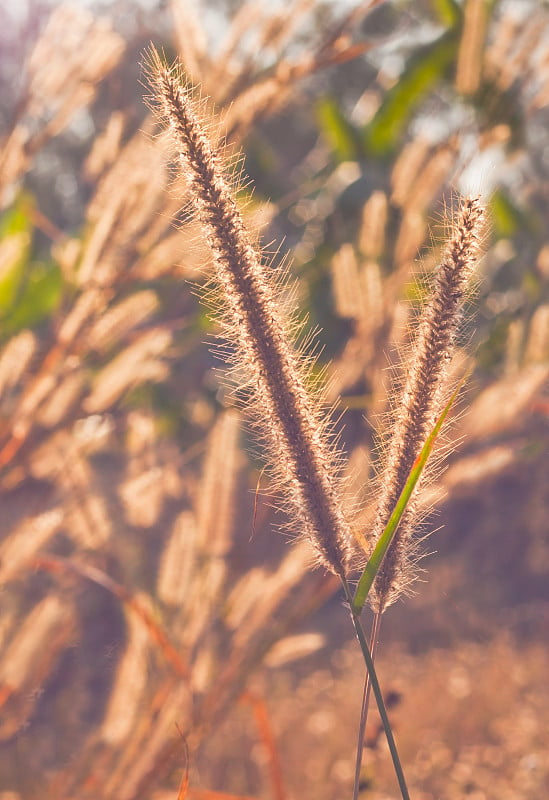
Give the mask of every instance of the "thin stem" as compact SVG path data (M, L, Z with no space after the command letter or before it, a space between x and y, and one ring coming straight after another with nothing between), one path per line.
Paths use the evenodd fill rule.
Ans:
M358 615L354 612L352 602L352 594L348 583L342 579L342 583L349 606L351 617L370 679L371 684L389 748L393 765L400 789L402 800L410 800L410 795L407 786L401 762L385 705L381 689L368 643Z
M370 677L370 681L386 736L400 790L403 800L411 800L406 783L396 744L390 724L382 693L368 645L368 643L359 618L351 613L353 623L366 665Z
M368 715L370 694L371 694L371 685L369 672L366 669L364 684L357 744L357 749L355 767L355 775L353 793L353 800L358 800L359 788L363 754L365 733ZM375 662L375 658L378 640L379 629L381 620L381 614L377 612L374 616L370 636L370 642L369 647L373 662Z

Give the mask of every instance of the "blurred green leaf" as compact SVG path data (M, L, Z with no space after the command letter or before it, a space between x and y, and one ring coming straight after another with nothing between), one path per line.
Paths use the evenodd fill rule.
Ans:
M21 192L15 201L13 206L6 211L0 218L0 239L14 234L23 233L31 233L33 227L32 218L32 211L35 204L33 196L27 192Z
M2 333L13 334L24 328L34 327L49 317L55 310L60 302L63 286L63 279L59 267L54 263L34 262L27 267L23 282L15 303L2 322Z
M521 223L521 216L520 212L503 191L499 190L493 194L491 201L491 216L494 228L495 237L499 239L509 238L516 234L520 227Z
M403 294L403 299L408 303L414 306L420 306L426 302L430 294L431 287L424 275L419 274L417 277L405 284Z
M0 306L1 332L2 336L11 335L27 327L32 327L40 323L52 313L57 306L61 296L63 281L59 267L53 262L31 262L32 250L32 237L34 226L32 214L35 203L33 196L27 192L21 192L13 206L0 217L0 245L2 270L0 276Z
M524 274L521 284L521 287L528 299L532 303L536 303L540 301L540 293L543 287L543 281L541 281L537 273L531 270L527 270Z
M365 129L363 135L364 145L373 156L387 155L396 147L412 114L426 95L439 83L445 79L449 68L454 63L457 54L458 36L455 29L451 29L434 42L423 48L411 57L403 74L399 81L387 94L382 104L373 119Z
M33 227L31 217L33 202L32 196L27 193L21 193L12 207L5 212L0 219L0 317L9 311L15 302L21 285L24 279L24 274L31 251Z
M59 304L63 288L63 279L60 268L52 262L48 263L38 262L29 265L25 279L14 306L2 322L2 332L13 334L25 328L31 328L47 319L55 310Z
M432 8L438 19L445 27L453 27L461 22L463 13L459 4L454 0L431 0Z
M478 347L476 353L476 362L480 369L490 372L500 367L504 360L507 350L509 326L512 318L507 314L500 314L493 323L490 329L487 337Z
M319 127L322 134L329 144L335 156L341 162L358 159L360 152L360 142L356 131L345 118L339 106L335 100L329 97L324 97L317 103L316 110Z

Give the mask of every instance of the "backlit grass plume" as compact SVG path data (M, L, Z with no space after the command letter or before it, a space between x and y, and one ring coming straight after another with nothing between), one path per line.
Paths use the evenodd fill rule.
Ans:
M485 209L477 198L464 199L457 214L452 234L436 272L435 282L431 297L422 314L406 380L398 405L398 409L383 473L372 539L375 543L382 533L405 485L413 465L441 410L441 396L459 322L466 288L477 259ZM409 581L409 567L413 557L414 548L411 540L415 519L413 499L406 508L395 536L377 575L369 600L376 612L380 613L402 593Z
M243 221L235 200L234 191L202 124L190 91L183 85L177 69L166 66L157 52L152 49L147 60L149 77L153 90L152 107L170 130L178 155L181 168L190 181L190 194L214 255L217 282L223 297L222 315L226 337L236 348L235 363L246 371L255 408L252 419L259 424L272 450L271 463L275 465L281 485L290 500L296 516L296 526L312 543L322 563L344 580L346 576L350 542L350 529L337 500L340 492L336 453L328 441L327 422L319 410L319 404L308 389L305 359L288 335L291 326L285 313L281 289L273 275L275 271L266 265Z

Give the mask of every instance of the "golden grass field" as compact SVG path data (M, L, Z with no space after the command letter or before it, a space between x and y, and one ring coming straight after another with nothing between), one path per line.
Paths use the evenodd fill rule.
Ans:
M295 0L279 5L173 0L145 12L129 1L89 10L73 3L35 7L36 31L19 20L18 39L0 14L0 84L7 101L0 125L0 800L337 800L352 797L364 667L338 577L354 585L386 522L393 435L398 426L431 288L463 226L462 195L489 220L475 238L459 326L440 350L443 365L426 392L429 407L407 459L412 462L450 392L467 375L433 461L414 498L414 515L401 523L405 571L374 586L373 609L384 613L375 664L413 800L539 800L549 795L549 428L549 139L549 12L543 4L484 0L324 4ZM208 216L208 182L199 183L176 127L161 93L185 80L192 115L216 163L213 183L226 180L229 217ZM219 277L219 264L233 259L228 228L235 223L273 297L258 311L280 324L264 335L232 299L233 285ZM373 706L365 730L359 797L374 800L400 798L383 727ZM279 336L283 363L297 366L290 396L302 398L309 439L293 426L300 407L289 412L267 380L279 367L265 355ZM327 534L314 513L331 491L339 523ZM178 70L166 72L161 56L151 62L151 41ZM310 440L313 455L299 461Z

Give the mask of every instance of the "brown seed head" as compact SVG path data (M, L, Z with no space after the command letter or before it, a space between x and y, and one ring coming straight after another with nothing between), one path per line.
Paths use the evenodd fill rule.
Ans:
M350 532L338 502L337 462L332 449L326 442L326 422L306 387L306 377L302 357L289 340L287 319L281 307L281 293L272 276L273 271L265 266L244 224L231 187L219 163L219 159L199 120L188 91L181 86L172 69L166 67L154 51L148 61L156 108L171 130L179 156L180 164L190 179L192 196L215 259L217 282L223 293L223 316L227 339L237 347L238 366L246 370L255 408L254 415L272 449L272 458L283 487L290 499L301 531L310 539L323 563L341 577L346 573Z
M421 316L418 333L404 389L399 402L395 430L389 448L372 540L377 541L389 519L414 463L441 409L441 395L460 319L462 305L468 282L477 259L484 212L483 207L477 197L464 200L459 210L453 232L437 271L432 295ZM413 543L411 539L415 520L413 503L405 513L376 579L371 601L375 610L381 612L400 595L408 582L407 574Z

